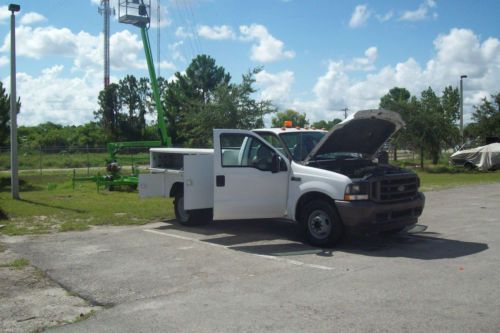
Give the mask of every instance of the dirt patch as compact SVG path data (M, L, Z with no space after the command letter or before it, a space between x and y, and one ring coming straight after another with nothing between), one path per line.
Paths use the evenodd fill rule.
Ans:
M82 299L69 293L53 281L46 277L44 273L30 265L18 266L11 264L22 259L7 248L4 252L0 251L0 332L27 332L40 331L45 328L70 323L89 316L100 307L90 305ZM0 243L4 249L6 247Z

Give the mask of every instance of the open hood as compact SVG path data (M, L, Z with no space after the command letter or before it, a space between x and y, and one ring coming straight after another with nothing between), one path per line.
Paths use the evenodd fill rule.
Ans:
M382 145L396 132L405 125L399 113L382 109L374 109L372 110L364 110L356 112L340 123L333 127L311 151L304 162L314 159L318 156L325 154L345 152L350 153L360 153L372 157Z

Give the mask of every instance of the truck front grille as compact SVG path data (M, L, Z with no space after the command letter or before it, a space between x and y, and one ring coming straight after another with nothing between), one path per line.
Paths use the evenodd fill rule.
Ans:
M372 197L374 201L385 202L394 202L407 200L416 196L418 191L418 179L416 175L396 175L394 176L390 176L378 181L372 182Z

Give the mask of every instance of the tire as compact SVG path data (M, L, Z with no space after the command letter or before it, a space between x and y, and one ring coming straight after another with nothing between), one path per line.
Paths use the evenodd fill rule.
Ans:
M464 164L464 168L469 171L471 171L475 169L475 165L470 162L465 162Z
M213 209L187 210L184 209L184 196L182 191L175 196L174 201L174 208L176 219L178 223L184 226L190 226L201 225L206 224L212 221L213 215Z
M344 227L339 216L332 204L324 200L315 200L306 204L302 210L300 222L305 232L306 237L309 243L315 246L324 247L334 247L341 239L344 233Z

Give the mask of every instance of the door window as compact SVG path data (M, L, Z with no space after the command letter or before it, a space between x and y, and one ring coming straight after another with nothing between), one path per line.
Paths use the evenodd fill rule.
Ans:
M250 135L229 133L227 134L222 134L220 138L221 148L221 155L222 167L252 167L264 171L271 171L272 163L273 150L262 141Z

